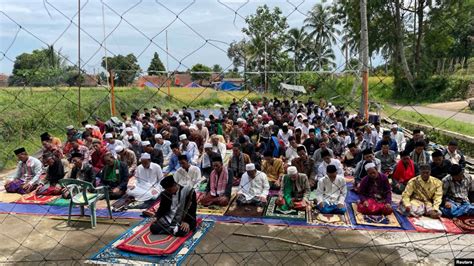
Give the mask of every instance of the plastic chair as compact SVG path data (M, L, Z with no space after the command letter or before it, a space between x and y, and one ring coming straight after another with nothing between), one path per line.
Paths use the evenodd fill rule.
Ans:
M81 210L81 216L84 216L84 206L89 206L90 211L91 215L91 222L92 228L95 228L97 223L96 212L96 202L102 198L106 199L107 207L110 219L112 219L112 212L109 197L108 187L104 186L98 187L94 187L91 183L84 181L72 179L63 179L59 180L59 184L63 187L67 188L70 195L70 199L68 219L68 226L70 223L72 210L73 206L80 206Z

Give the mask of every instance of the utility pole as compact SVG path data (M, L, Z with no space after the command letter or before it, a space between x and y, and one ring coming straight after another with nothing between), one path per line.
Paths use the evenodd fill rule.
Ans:
M361 104L360 111L364 116L365 120L367 121L369 117L369 101L368 90L369 90L368 86L369 68L368 69L369 60L368 56L369 52L368 44L368 36L367 13L367 0L360 0L360 5L361 27L361 36L360 45L359 49L360 49L362 65L361 69L362 83L362 100Z
M81 32L81 12L80 14L81 9L81 5L80 0L78 0L78 120L79 124L82 120L81 111L81 85L82 81L81 74L81 35L80 30Z

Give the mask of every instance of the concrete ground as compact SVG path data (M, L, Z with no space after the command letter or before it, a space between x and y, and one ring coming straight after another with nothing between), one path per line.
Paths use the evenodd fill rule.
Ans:
M265 265L281 265L285 264L302 265L326 265L330 264L343 265L385 265L416 264L445 265L454 258L467 257L474 258L474 235L459 235L429 234L382 231L365 231L341 229L289 227L255 225L223 224L216 223L186 260L185 265L234 265L238 264ZM1 214L0 219L0 264L43 265L70 265L83 264L89 257L126 230L128 226L99 224L95 230L90 229L89 223L75 223L72 227L68 227L65 221L54 220L43 216L14 215ZM269 236L274 236L294 241L330 248L337 248L347 253L317 250L300 245L286 243L276 240L237 236L233 233ZM134 222L134 220L121 220Z

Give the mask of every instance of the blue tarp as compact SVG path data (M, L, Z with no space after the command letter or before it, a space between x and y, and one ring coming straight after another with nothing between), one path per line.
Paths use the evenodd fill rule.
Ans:
M242 88L242 86L238 86L230 82L226 81L219 83L218 89L226 91L230 91L241 90Z

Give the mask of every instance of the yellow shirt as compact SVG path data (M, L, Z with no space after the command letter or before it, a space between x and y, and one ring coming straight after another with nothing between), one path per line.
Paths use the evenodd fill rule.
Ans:
M405 206L410 206L412 200L417 200L426 204L431 205L433 209L438 210L442 200L443 193L442 182L436 178L430 176L426 183L421 176L417 176L408 181L408 183L402 195L402 201Z
M284 173L283 161L280 159L275 158L271 164L268 161L264 160L262 164L262 172L264 172L267 176L269 181L272 182L278 181L279 179Z

